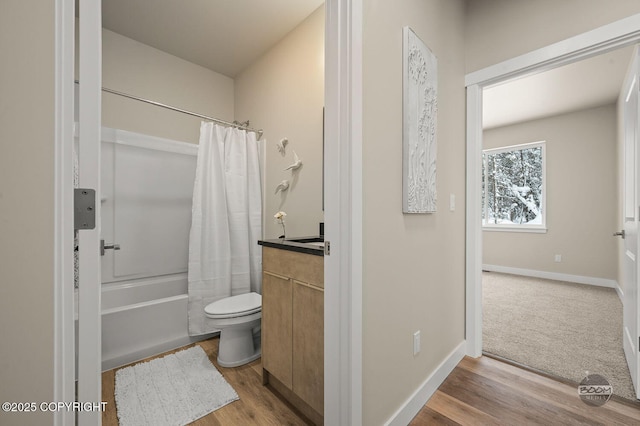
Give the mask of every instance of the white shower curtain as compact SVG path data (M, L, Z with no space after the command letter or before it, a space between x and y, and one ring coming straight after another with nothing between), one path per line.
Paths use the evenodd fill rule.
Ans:
M204 313L205 306L219 299L252 291L261 293L261 271L262 267L261 250L257 243L262 234L262 202L259 145L255 133L203 122L201 126L193 197L192 218L189 247L188 282L188 314L190 335L200 335L214 331Z

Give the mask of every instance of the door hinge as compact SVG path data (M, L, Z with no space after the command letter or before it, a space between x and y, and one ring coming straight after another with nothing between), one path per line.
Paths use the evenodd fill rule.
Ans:
M324 254L325 256L329 256L330 254L330 241L325 241L324 246Z
M86 230L95 229L96 224L95 213L95 190L86 188L74 188L74 229L79 230Z

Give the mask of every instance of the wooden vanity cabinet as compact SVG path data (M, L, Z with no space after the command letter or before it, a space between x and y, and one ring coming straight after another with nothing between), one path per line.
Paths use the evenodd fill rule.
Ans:
M263 369L267 370L286 386L292 388L293 383L292 379L293 331L292 313L293 309L293 290L290 279L264 271L263 275L262 294L262 361Z
M294 280L293 285L293 390L298 395L314 409L319 413L323 414L324 366L324 337L323 333L324 313L324 293L322 289Z
M324 403L324 306L323 257L314 255L268 247L263 247L262 322L262 350L263 382L270 385L317 425L322 423Z

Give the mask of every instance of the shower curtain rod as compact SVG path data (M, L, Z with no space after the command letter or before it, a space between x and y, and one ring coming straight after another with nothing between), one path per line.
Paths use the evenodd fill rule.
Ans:
M256 129L249 127L249 120L244 123L234 122L230 122L220 119L214 118L190 111L182 109L158 102L151 100L135 96L104 87L101 87L102 91L116 95L139 101L178 112L197 117L220 124L227 126L255 132L257 135L257 140L261 139L263 133L263 129ZM79 80L74 80L75 84L79 84Z

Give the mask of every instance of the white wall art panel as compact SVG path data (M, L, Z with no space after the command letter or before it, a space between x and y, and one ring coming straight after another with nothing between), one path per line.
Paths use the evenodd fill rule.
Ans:
M436 164L437 142L436 132L437 116L437 60L435 56L409 27L403 27L403 195L403 213L432 213L436 211Z

